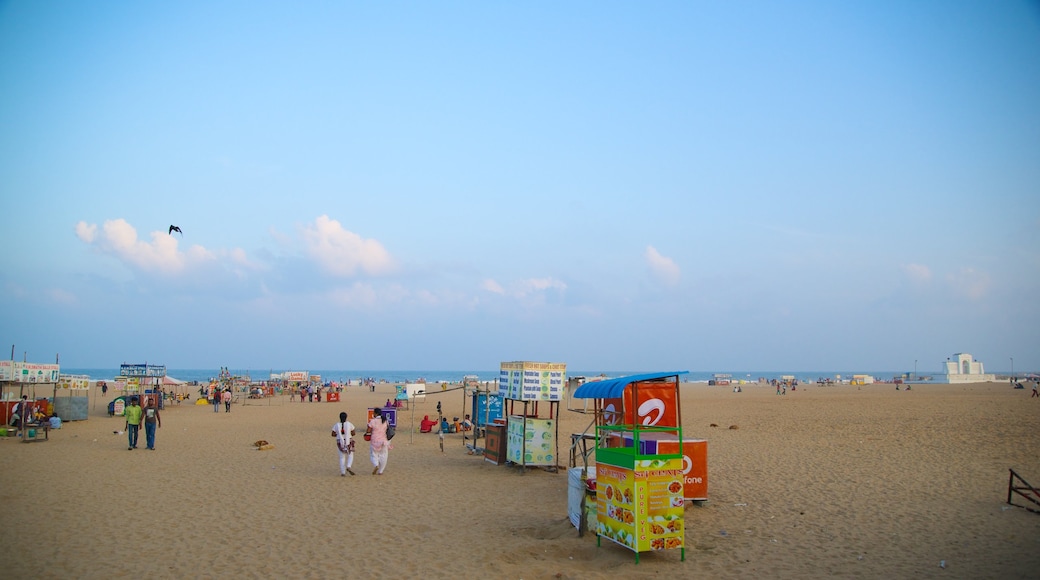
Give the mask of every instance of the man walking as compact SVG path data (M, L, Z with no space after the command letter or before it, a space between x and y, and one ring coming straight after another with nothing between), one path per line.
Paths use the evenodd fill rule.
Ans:
M126 421L126 430L128 437L128 450L132 450L137 447L140 424L142 419L142 409L139 405L139 400L138 396L132 396L130 405L126 407L124 414Z
M149 450L155 450L155 439L156 429L161 427L161 419L159 411L153 404L152 400L149 398L143 411L143 417L146 436L146 445Z

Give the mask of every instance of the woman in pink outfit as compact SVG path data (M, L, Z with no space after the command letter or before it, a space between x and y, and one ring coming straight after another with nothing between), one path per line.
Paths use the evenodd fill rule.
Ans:
M387 437L388 421L377 408L374 412L374 417L369 422L367 426L371 430L370 451L370 459L374 467L373 475L381 475L386 467L390 443Z

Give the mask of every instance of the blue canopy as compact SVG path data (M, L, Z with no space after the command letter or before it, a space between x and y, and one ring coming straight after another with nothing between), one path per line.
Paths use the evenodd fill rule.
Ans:
M675 371L671 372L650 373L597 381L586 382L575 390L572 397L577 398L611 399L621 397L627 385L632 383L667 378L687 374L689 371Z

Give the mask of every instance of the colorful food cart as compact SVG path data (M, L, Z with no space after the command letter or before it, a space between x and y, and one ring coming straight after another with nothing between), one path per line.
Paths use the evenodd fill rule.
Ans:
M598 537L605 537L634 551L638 554L643 551L680 549L683 561L685 557L684 533L683 462L682 454L641 454L640 436L647 432L667 434L682 442L681 428L649 428L608 426L597 428L597 440L607 446L596 446L597 463L596 468ZM630 434L638 443L634 446L624 445Z
M678 393L678 377L686 371L638 375L586 383L574 391L574 398L596 398L596 411L599 423L596 428L596 448L597 542L604 537L634 551L638 562L639 552L680 549L681 559L685 559L683 438ZM674 446L659 446L660 441L674 442Z

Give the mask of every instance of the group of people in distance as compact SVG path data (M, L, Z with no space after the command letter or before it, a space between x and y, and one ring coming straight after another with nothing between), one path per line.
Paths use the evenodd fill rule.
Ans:
M146 396L144 408L140 404L140 396L132 396L124 411L125 425L129 450L137 449L140 429L144 426L147 449L155 451L156 430L161 427L161 415L152 397ZM373 410L373 418L366 424L365 438L370 444L370 461L373 466L372 475L382 475L385 471L392 446L390 441L393 436L387 414L378 408ZM331 435L336 439L340 476L355 475L353 468L357 427L348 418L348 412L339 412L339 421L332 426ZM440 433L467 432L474 428L469 414L460 421L457 416L452 423L442 416L440 423ZM217 390L212 396L215 412L219 407L219 403L224 402L226 406L225 412L229 412L231 390ZM438 423L426 415L421 423L420 432L431 432ZM27 401L23 400L22 405L27 407Z
M467 432L472 430L473 424L468 413L466 414L461 422L456 416L453 421L449 422L447 417L442 417L440 421L440 433L444 433ZM429 415L425 415L420 424L420 433L430 433L438 424L437 420L430 419Z

